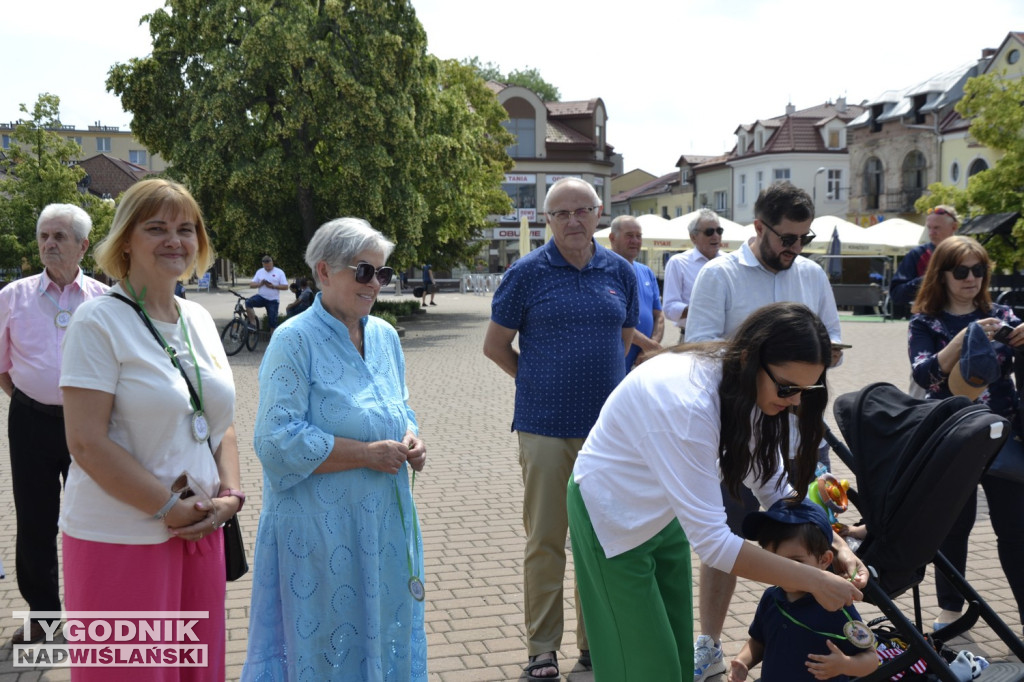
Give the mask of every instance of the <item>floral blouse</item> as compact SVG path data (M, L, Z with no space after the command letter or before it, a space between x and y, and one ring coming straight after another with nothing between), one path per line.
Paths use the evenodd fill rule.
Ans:
M991 317L999 319L1015 327L1021 323L1009 306L994 303L989 314L977 310L964 316L943 312L936 316L917 314L911 318L908 329L909 353L914 381L925 389L929 398L940 399L952 396L948 387L947 376L940 368L937 353L948 344L952 338L971 322ZM1004 344L992 342L1002 371L1002 377L988 386L976 401L988 405L993 412L1014 420L1019 401L1014 382L1014 349Z

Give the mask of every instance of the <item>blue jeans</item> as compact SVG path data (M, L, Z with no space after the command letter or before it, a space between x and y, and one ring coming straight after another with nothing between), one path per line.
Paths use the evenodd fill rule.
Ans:
M262 308L266 308L270 329L276 328L277 323L279 304L279 300L271 300L264 298L262 295L258 294L246 299L246 305L247 309Z

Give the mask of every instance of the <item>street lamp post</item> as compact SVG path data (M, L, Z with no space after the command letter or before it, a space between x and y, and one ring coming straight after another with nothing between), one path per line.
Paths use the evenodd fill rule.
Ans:
M817 210L816 194L817 178L820 174L826 171L826 167L819 167L815 172L812 182L812 201L815 206L815 210Z

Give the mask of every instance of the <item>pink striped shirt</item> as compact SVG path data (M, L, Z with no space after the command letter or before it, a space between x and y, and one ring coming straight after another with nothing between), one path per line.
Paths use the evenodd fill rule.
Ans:
M66 330L55 323L58 312L62 310L73 312L85 300L104 294L109 287L85 275L79 270L75 280L61 289L51 280L46 272L14 281L0 290L0 373L9 373L15 387L38 402L50 405L63 405L63 400L59 385L62 357L61 346Z

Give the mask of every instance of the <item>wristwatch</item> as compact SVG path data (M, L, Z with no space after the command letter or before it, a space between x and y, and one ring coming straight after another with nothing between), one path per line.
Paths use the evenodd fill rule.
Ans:
M219 492L218 497L232 496L237 498L239 501L238 511L241 511L246 499L245 493L239 490L231 489L223 489Z

